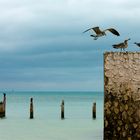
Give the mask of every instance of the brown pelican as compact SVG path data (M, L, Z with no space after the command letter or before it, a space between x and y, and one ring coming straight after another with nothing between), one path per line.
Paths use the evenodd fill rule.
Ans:
M117 49L121 49L121 51L124 50L126 50L124 49L128 47L128 40L130 40L130 38L125 40L124 41L124 42L117 44L112 45L113 47L113 48Z
M113 34L119 36L120 36L119 32L117 31L113 28L109 28L102 31L102 29L101 31L99 27L92 27L94 28L90 28L84 31L83 33L84 33L90 30L94 31L96 34L93 34L89 36L94 37L94 40L97 40L98 38L99 37L104 36L107 34L104 32L109 31Z
M135 44L139 47L140 47L140 43L136 43L135 41L134 45Z

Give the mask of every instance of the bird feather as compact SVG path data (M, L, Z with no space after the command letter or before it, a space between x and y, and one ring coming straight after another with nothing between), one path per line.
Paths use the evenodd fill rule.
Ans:
M95 27L91 29L97 34L101 34L102 32L99 27Z
M139 47L140 47L140 43L135 42L134 44L135 44Z
M120 36L119 32L113 28L109 28L109 29L104 30L104 32L109 31L113 34L119 36Z

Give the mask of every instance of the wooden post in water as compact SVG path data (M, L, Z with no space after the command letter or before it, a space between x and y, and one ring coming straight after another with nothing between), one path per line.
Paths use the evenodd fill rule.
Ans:
M62 119L66 118L64 116L64 100L62 100L61 107L61 119Z
M7 94L3 93L3 102L4 114L4 118L6 115L6 95Z
M95 119L96 119L96 103L93 103L92 112L92 118Z
M34 118L33 105L33 98L30 98L30 119L33 119Z
M4 118L5 117L4 110L3 102L0 102L0 118Z

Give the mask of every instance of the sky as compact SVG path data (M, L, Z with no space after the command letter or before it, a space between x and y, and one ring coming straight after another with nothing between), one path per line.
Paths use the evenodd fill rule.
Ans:
M123 42L126 38L131 38L127 51L139 51L140 49L133 44L135 42L140 42L139 34L140 34L140 0L71 0L21 0L23 1L15 0L0 0L0 91L11 90L31 90L54 91L103 91L104 83L103 74L103 54L108 51L120 51L112 49L112 45L118 43ZM119 37L115 36L108 32L106 36L95 41L90 36L91 32L81 33L87 29L98 25L101 29L114 28L121 33Z

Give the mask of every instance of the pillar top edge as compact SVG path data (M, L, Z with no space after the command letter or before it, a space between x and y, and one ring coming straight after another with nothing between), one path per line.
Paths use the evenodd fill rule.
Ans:
M115 52L111 51L113 52L104 52L104 55L109 54L140 54L140 51L137 51L135 52L130 51L126 52L128 51L124 52Z

